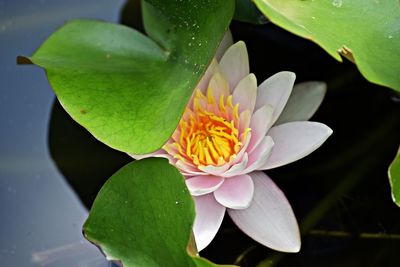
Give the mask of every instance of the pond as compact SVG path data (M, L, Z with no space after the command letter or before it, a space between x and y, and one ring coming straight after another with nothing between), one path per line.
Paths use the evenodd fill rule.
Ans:
M289 199L302 230L302 250L297 254L282 254L263 247L242 233L226 215L221 229L214 240L201 254L214 262L244 266L270 266L269 261L279 266L398 266L397 254L400 248L400 211L391 200L387 168L394 157L399 143L400 119L400 97L390 90L368 83L359 73L356 66L346 60L342 63L337 62L315 44L291 34L270 23L263 25L255 25L234 21L231 26L234 40L245 40L249 51L250 67L260 81L281 70L296 72L298 82L312 80L326 81L328 85L327 95L321 107L312 119L329 125L335 132L322 147L310 156L287 166L268 172ZM34 0L6 1L0 1L0 153L0 265L5 266L96 266L111 266L97 248L84 239L81 228L96 194L108 177L132 159L107 147L98 141L69 117L56 99L43 71L35 66L16 66L16 55L31 55L50 34L68 20L78 18L91 18L140 26L134 16L135 3L126 5L125 1Z

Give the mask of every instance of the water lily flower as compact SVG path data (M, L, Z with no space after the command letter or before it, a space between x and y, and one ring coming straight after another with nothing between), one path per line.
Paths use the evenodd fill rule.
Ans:
M287 71L277 73L257 86L256 76L249 72L248 54L245 43L240 41L228 47L231 42L228 34L222 43L216 55L196 88L179 124L169 141L158 151L145 155L131 155L137 159L151 156L168 158L169 162L178 168L185 177L187 186L195 201L196 209L196 216L193 228L196 243L199 251L203 249L212 241L220 226L226 211L237 226L246 234L263 245L279 251L296 252L300 249L300 236L297 222L291 207L285 196L268 175L263 172L295 161L309 154L320 146L331 135L332 130L324 124L307 121L314 113L322 101L325 93L324 83L312 82L300 84L293 89L295 74Z

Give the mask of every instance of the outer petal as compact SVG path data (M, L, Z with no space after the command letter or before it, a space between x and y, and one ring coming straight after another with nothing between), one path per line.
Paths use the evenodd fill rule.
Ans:
M245 43L242 41L240 41L229 47L221 59L219 63L222 71L225 76L228 80L231 90L235 88L239 81L249 74L249 65L247 49Z
M270 169L281 166L293 162L306 156L323 144L328 137L332 134L332 130L327 126L321 123L304 121L306 122L291 122L272 127L268 133L273 139L275 144L271 155L263 166L258 169L262 170Z
M243 209L247 208L250 204L253 197L254 189L254 185L252 180L250 176L245 174L246 175L241 175L227 179L224 182L214 193L215 199L222 205L228 208L235 209Z
M305 121L310 119L315 113L322 102L326 93L327 84L323 82L313 81L305 82L295 85L288 101L284 109L275 124L277 125L293 121Z
M223 38L219 46L215 55L215 58L219 61L227 49L233 44L233 40L232 35L230 30L228 29Z
M299 252L301 244L299 231L296 219L289 203L282 192L269 177L262 172L254 172L250 174L253 179L255 189L252 203L247 209L241 210L228 210L229 215L238 227L249 236L258 242L266 246L279 251L290 252Z
M256 111L253 115L250 122L251 134L252 132L250 143L247 149L247 150L250 154L258 145L263 139L267 133L271 125L273 113L273 109L270 105L266 105Z
M198 251L200 251L206 247L212 240L215 236L223 220L226 208L218 203L214 198L213 194L207 194L202 196L194 197L195 203L196 213L195 222L194 220L193 230Z
M254 74L251 73L241 80L235 88L233 92L233 102L234 104L239 103L239 112L242 112L247 109L250 110L250 113L253 113L254 108L256 100L257 92L257 82L256 78Z
M266 80L258 87L258 91L256 105L256 110L267 104L271 105L274 109L272 120L272 124L277 120L287 102L292 90L296 75L292 72L283 71L276 74L272 76Z
M212 192L219 188L223 183L224 179L220 177L212 176L196 176L192 178L190 178L185 180L187 186L192 196L198 196L207 194Z

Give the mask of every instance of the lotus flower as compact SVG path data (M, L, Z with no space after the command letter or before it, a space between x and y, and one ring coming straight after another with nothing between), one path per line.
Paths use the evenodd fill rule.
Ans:
M249 67L247 50L244 42L240 41L228 47L232 42L229 33L224 39L216 55L196 88L179 124L169 141L158 151L145 155L131 155L137 159L151 156L167 158L171 164L175 165L185 177L187 186L195 201L196 209L196 216L193 228L196 244L199 251L206 247L212 240L218 231L226 211L237 226L246 234L263 245L279 251L296 252L300 249L300 236L297 222L290 205L283 193L263 171L281 166L297 160L309 154L320 146L333 131L324 124L307 121L320 105L325 93L324 83L312 82L297 85L292 93L295 77L293 72L279 72L266 80L258 86L255 75L249 72Z

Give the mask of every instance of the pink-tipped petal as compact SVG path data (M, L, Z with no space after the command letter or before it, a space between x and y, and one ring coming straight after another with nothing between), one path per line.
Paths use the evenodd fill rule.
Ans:
M215 199L222 205L228 208L233 209L243 209L247 208L250 204L252 200L254 191L254 185L252 179L249 175L245 174L241 175L227 179L224 182L214 193Z
M233 44L233 40L232 35L230 30L228 29L223 38L219 46L215 55L215 58L219 61L222 57L226 50Z
M267 133L271 125L272 118L273 114L273 108L269 105L265 105L256 111L253 115L250 122L250 126L252 135L249 146L248 145L247 151L250 153L254 150L263 139Z
M242 112L247 109L248 111L249 109L252 114L253 112L257 95L257 82L256 78L254 74L250 73L250 74L243 78L238 84L235 88L232 96L234 105L238 103L239 103L239 112Z
M263 82L258 88L257 98L256 105L256 110L267 104L272 106L274 108L274 112L272 118L272 123L273 125L281 113L287 102L292 90L296 76L293 72L284 71L276 74L272 76Z
M305 82L295 85L287 103L281 114L275 124L276 125L282 124L287 122L296 121L306 121L310 119L315 113L322 102L326 93L327 86L325 82L312 81L308 81L310 82Z
M247 167L244 171L245 173L249 173L263 166L270 156L273 149L274 143L273 139L269 136L265 136L261 142L254 150L249 156L248 166Z
M239 210L228 209L228 213L237 226L246 234L258 242L275 250L286 252L299 252L301 243L298 225L291 207L284 194L267 175L262 172L254 172L250 174L253 179L255 189L253 199L250 205L247 209Z
M212 240L215 236L223 220L226 208L218 203L215 199L213 194L207 194L202 196L194 197L195 203L196 215L193 227L193 230L198 251L203 250Z
M194 176L196 177L190 178L185 180L187 186L192 196L198 196L206 194L213 192L217 189L223 184L224 180L223 178L214 176Z
M246 153L245 152L240 162L236 164L235 164L228 170L224 173L221 175L224 177L231 177L239 175L245 172L242 171L246 168L248 161L248 154Z
M249 65L247 49L245 44L243 41L239 41L228 48L225 53L222 57L219 63L223 74L228 80L231 90L233 90L239 82L242 79L249 74Z
M273 151L265 164L258 169L260 170L264 170L282 166L300 159L306 156L321 146L332 133L332 130L327 126L321 123L305 121L303 122L291 122L272 127L268 133L271 136L275 143Z

